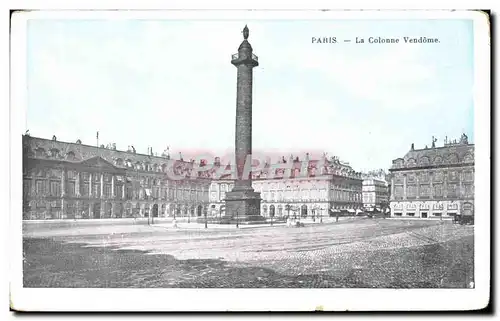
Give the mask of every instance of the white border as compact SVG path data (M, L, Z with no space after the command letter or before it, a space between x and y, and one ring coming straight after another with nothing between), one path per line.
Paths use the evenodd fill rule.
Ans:
M12 20L11 77L11 135L10 139L11 191L10 226L11 264L10 268L11 286L11 307L19 310L40 311L262 311L311 311L320 306L325 310L355 311L364 310L463 310L478 309L486 306L489 298L490 230L490 164L490 63L489 30L487 16L479 12L443 11L225 11L160 11L131 12L69 11L21 13ZM470 19L474 21L475 139L476 178L475 183L476 206L475 245L475 289L420 289L400 290L376 289L139 289L22 289L22 223L18 216L22 211L22 204L18 200L22 199L21 136L24 131L24 121L26 106L26 21L27 17L41 19L57 18L62 19L109 18L118 19L141 18L188 19L225 19L238 20L261 19L412 19Z

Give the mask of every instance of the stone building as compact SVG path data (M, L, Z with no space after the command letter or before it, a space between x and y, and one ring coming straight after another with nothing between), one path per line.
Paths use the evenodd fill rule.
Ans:
M159 156L154 154L149 149L147 154L137 153L132 145L125 151L117 150L113 144L98 147L83 144L79 141L73 143L58 141L55 137L51 140L23 135L23 220L120 218L141 217L198 217L206 215L210 217L224 216L226 193L232 190L235 181L228 172L232 171L230 165L222 166L218 158L210 166L203 162L195 165L193 161L173 160L166 150ZM252 173L252 186L262 196L261 214L267 217L271 216L282 217L287 215L314 217L332 215L332 211L342 211L353 213L362 207L362 176L335 158L318 160L300 159L291 157L288 161L281 159L277 166L268 164L261 170ZM203 171L203 166L210 168Z
M383 211L382 207L389 202L389 193L388 184L385 179L385 175L373 175L369 174L364 176L362 191L363 204L363 208L368 211L378 210L379 211Z
M96 147L82 144L79 140L75 143L57 141L55 136L50 140L23 135L23 219L67 219L144 217L187 216L201 216L208 210L208 194L211 178L202 172L196 171L193 162L171 159L166 151L160 156L155 156L150 149L147 154L136 153L133 146L129 146L128 151L118 151L114 145Z
M469 143L467 137L464 133L460 140L449 141L445 140L444 146L439 147L435 146L436 139L433 138L432 146L421 149L414 149L414 144L404 157L393 160L391 171L391 194L390 205L392 217L436 218L449 219L456 215L473 214L474 208L474 145Z
M255 191L261 193L261 215L265 217L283 217L288 216L299 217L317 217L333 215L336 211L354 214L357 210L362 208L362 200L361 196L362 186L361 173L355 172L350 166L343 164L336 158L326 159L322 161L306 159L302 161L297 158L290 157L287 162L284 158L279 162L291 164L289 174L284 169L276 169L272 178L267 169L274 167L270 165L266 165L264 170L256 173L252 173L253 177L252 185ZM233 188L233 180L222 177L219 179L213 180L210 187L210 212L212 216L224 216L225 207L224 202L225 194Z

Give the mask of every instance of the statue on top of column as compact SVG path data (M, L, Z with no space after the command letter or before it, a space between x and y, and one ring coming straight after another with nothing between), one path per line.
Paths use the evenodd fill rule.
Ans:
M243 34L244 39L247 40L249 36L249 30L246 24L242 32Z

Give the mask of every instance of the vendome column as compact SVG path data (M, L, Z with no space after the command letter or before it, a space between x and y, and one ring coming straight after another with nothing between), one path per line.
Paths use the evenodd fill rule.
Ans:
M244 40L238 48L238 53L233 55L231 63L237 68L237 93L236 116L235 139L235 155L237 171L237 177L232 191L226 193L226 218L243 222L260 221L265 219L260 214L260 193L254 191L252 187L252 177L250 171L248 175L243 175L245 164L248 156L251 161L252 149L252 90L253 68L258 66L258 58L253 54L253 50L248 40L249 30L246 25L243 31Z

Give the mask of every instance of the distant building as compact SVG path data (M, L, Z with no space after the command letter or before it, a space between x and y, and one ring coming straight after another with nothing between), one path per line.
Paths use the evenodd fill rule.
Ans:
M362 194L363 202L363 208L368 211L375 211L373 210L382 211L382 207L389 202L389 195L388 184L383 177L368 177L363 180Z
M319 169L321 161L304 159L307 164L307 174L304 174L305 168L303 162L297 158L287 160L294 164L289 177L283 171L271 179L264 171L254 174L252 185L254 190L261 193L261 215L265 217L306 217L313 218L331 216L342 212L346 215L353 215L362 208L362 200L361 196L362 186L362 180L361 173L355 172L350 166L340 162L335 158L323 161L323 168ZM210 210L213 215L224 215L225 207L224 203L225 193L233 188L233 180L223 178L218 180L213 180L210 187Z
M426 146L424 149L414 149L413 145L403 158L394 159L391 170L391 193L390 205L392 217L437 218L452 218L456 215L462 215L473 214L474 208L474 145L469 143L467 137L464 133L459 141L446 141L443 147L435 147L435 138L430 148Z

